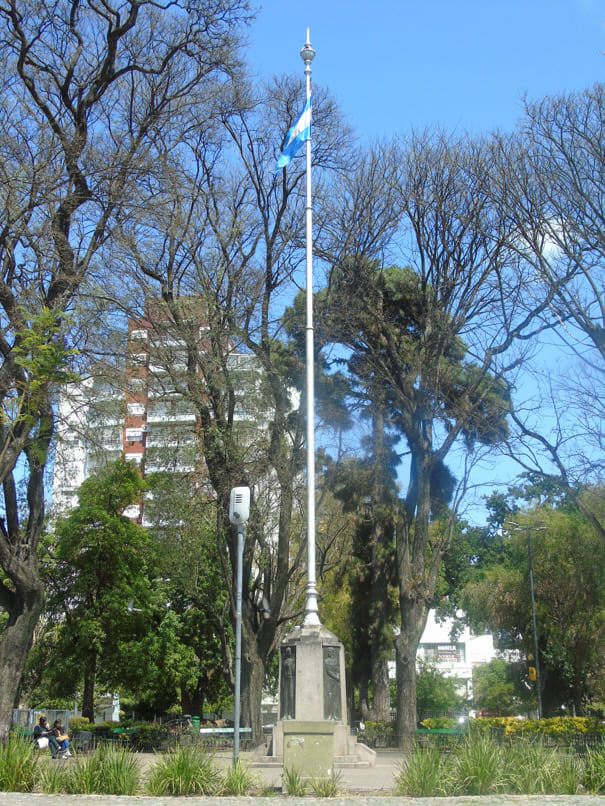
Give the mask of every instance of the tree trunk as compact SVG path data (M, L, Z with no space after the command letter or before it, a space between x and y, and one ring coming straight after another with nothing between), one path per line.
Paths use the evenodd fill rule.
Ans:
M386 565L386 538L384 524L378 520L374 526L372 561L372 581L371 585L372 597L372 616L370 630L370 650L372 693L372 702L369 718L374 721L390 721L390 695L387 657L392 647L392 639L387 639L385 634L389 627L387 618L388 598L388 585Z
M84 674L84 685L82 707L82 716L88 718L90 723L94 723L95 719L94 700L95 679L97 659L96 653L95 653L85 665Z
M390 692L388 670L388 661L382 650L375 650L373 646L372 659L372 704L367 718L373 721L390 721L391 717L391 711Z
M370 718L369 699L369 682L366 674L359 681L359 700L360 714L363 720L367 722Z
M373 390L372 398L375 402L372 424L373 429L374 477L372 496L374 504L374 514L372 520L371 604L370 643L370 654L372 689L372 704L368 718L374 721L390 721L391 708L387 658L392 648L392 639L386 636L390 633L389 613L388 569L393 533L392 523L387 504L388 496L388 484L385 471L387 464L387 452L385 442L385 427L383 390Z
M428 615L428 607L414 600L400 603L402 622L402 628L395 640L397 680L397 733L399 748L410 750L415 739L417 722L416 705L416 660L418 645L424 629Z
M199 677L195 688L193 692L189 692L183 686L181 689L181 706L183 714L187 714L203 718L203 710L205 699L205 693L207 685L207 681L205 677Z
M251 735L251 743L255 747L263 743L264 737L261 713L262 689L264 684L265 670L264 664L256 651L254 643L252 647L242 647L241 707L241 726L252 728Z
M0 641L0 745L7 740L12 720L12 711L15 705L28 653L31 646L33 636L44 602L44 592L38 578L32 579L32 583L28 590L15 592L8 607L9 617Z

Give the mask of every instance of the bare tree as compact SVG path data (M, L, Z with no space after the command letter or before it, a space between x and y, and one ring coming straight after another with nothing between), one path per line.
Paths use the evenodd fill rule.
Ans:
M497 201L517 231L516 247L521 259L525 260L552 301L544 317L558 326L542 360L545 369L534 377L540 396L519 401L513 416L517 438L510 452L526 471L536 473L567 490L604 538L605 526L581 489L587 485L603 483L603 378L605 351L605 307L604 284L605 248L605 87L599 84L581 93L558 96L526 105L526 116L518 136L501 141L499 157L505 182L493 185Z
M141 206L139 220L124 227L116 259L136 277L148 310L138 312L150 324L158 366L156 394L175 394L194 408L198 424L199 454L205 483L197 492L217 502L217 539L221 552L221 573L231 600L231 618L235 618L236 533L227 518L231 488L246 483L255 493L245 544L242 620L242 722L251 726L253 742L262 742L261 697L267 666L291 619L300 614L304 550L304 521L300 496L304 465L304 409L301 405L305 354L283 329L281 317L296 288L297 273L304 255L304 168L295 161L286 172L274 173L280 146L274 132L286 132L298 114L303 93L301 81L284 78L255 94L240 86L216 105L214 138L200 139L193 130L184 138L178 158L170 154L158 169L159 187L152 206ZM315 167L331 167L347 142L346 129L338 126L333 103L319 88L315 93L314 125L323 145L315 150Z
M7 737L13 708L32 635L45 597L38 573L36 550L44 518L44 471L54 428L53 388L67 378L66 367L70 359L68 318L83 282L95 267L95 256L133 204L133 189L158 151L163 150L168 127L191 121L191 104L222 75L228 78L236 69L237 25L247 14L244 0L203 0L193 3L170 2L164 5L145 0L109 2L8 0L0 3L2 84L0 119L2 217L0 231L0 262L1 350L0 387L3 413L0 456L0 479L3 485L4 515L0 530L0 563L7 578L0 585L0 603L9 615L0 643L0 741ZM17 478L24 473L27 495L19 499Z

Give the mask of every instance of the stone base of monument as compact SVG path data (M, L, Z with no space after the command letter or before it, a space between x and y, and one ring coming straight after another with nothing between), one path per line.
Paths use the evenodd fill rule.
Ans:
M334 772L334 744L333 739L334 725L328 722L312 722L292 720L283 723L283 762L284 770L295 770L302 779L330 777Z
M274 725L271 755L272 760L283 760L285 769L295 768L302 777L321 777L332 774L335 768L347 766L371 766L377 754L369 748L357 742L355 737L350 735L346 712L344 648L336 636L322 626L302 625L287 635L281 645L280 662L279 721Z

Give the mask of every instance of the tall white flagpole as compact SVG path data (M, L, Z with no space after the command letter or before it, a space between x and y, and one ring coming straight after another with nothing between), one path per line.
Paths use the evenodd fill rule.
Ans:
M307 400L307 516L308 520L307 531L308 552L307 557L307 592L304 625L317 626L321 624L318 613L318 600L316 584L315 514L315 448L314 425L314 342L313 319L312 224L311 144L311 137L306 142L306 378ZM316 53L310 45L309 29L307 29L307 40L300 53L305 65L306 89L307 102L311 96L311 63Z

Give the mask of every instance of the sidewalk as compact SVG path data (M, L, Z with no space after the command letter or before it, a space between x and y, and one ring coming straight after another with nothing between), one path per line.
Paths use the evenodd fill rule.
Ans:
M284 797L278 796L280 801L286 801L287 806L359 806L605 806L605 796L576 795L572 796L488 796L449 798L405 798L384 795L368 797L363 796L351 797L344 796L326 800L309 797ZM271 803L271 798L261 797L189 797L185 798L165 797L81 795L60 795L0 793L0 806L266 806Z

